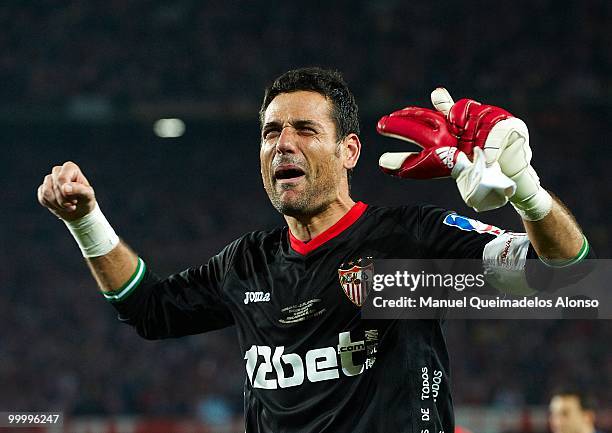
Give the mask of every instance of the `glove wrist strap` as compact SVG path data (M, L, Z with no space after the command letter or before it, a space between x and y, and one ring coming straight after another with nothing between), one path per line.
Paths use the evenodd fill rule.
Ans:
M524 220L533 221L538 221L544 218L549 213L552 208L552 198L548 192L540 186L539 177L531 165L528 165L517 174L510 177L516 184L516 192L510 199L510 201L519 214Z
M522 219L530 221L539 221L548 215L552 208L553 201L551 195L544 189L540 187L536 193L530 197L520 202L513 202L511 203L521 217Z

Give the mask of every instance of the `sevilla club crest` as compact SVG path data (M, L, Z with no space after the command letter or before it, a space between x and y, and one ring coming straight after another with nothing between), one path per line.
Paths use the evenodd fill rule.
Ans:
M373 271L373 263L363 266L350 262L347 269L338 269L340 284L347 297L355 304L360 307L362 306L365 299L369 292L372 285ZM360 263L361 259L357 262Z

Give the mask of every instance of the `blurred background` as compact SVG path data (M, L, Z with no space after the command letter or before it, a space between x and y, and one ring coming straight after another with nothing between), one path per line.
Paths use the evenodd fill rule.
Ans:
M268 202L259 177L259 129L257 113L264 89L279 74L296 67L316 65L340 69L355 94L361 110L363 153L353 181L353 197L371 204L398 205L410 202L431 202L473 217L460 198L453 181L401 181L382 175L375 162L383 151L405 149L405 145L375 135L377 117L406 105L429 105L429 93L436 85L445 85L456 99L468 97L502 106L526 121L530 128L535 165L544 186L558 195L575 214L599 257L610 257L611 176L612 156L609 133L612 118L612 3L604 0L566 1L451 2L434 0L301 2L208 0L140 1L116 0L67 2L42 0L5 2L0 7L0 126L2 133L0 175L0 411L59 410L71 419L74 432L242 432L243 360L232 329L176 340L149 343L117 321L115 312L98 293L76 245L62 223L37 204L36 189L53 166L71 159L79 164L95 188L100 205L117 232L162 276L203 262L242 233L285 223ZM476 432L547 432L546 408L552 388L568 383L588 388L600 403L599 426L611 432L612 326L609 321L452 321L448 328L458 421ZM521 230L519 218L509 207L477 216L482 220L508 229Z

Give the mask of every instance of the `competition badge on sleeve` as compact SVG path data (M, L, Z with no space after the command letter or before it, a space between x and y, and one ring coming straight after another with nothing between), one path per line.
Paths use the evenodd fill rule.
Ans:
M445 225L457 228L464 231L474 231L481 234L487 233L496 236L503 234L504 230L492 225L483 223L483 222L470 218L453 213L446 215L443 221Z
M364 261L362 258L356 261L346 264L342 264L338 272L340 284L345 295L356 305L361 307L372 286L373 272L373 264L370 260Z

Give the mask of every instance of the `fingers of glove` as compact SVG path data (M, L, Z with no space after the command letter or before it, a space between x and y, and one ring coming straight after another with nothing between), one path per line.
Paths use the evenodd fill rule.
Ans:
M482 105L482 111L479 117L485 122L488 123L494 124L502 120L511 117L515 117L510 112L500 107L495 106L491 105Z
M406 160L416 155L420 155L420 152L389 152L381 155L379 159L379 165L386 173L391 174L395 174L403 165Z
M433 105L438 111L442 113L446 116L448 116L450 110L454 104L454 101L451 96L449 92L443 87L438 87L432 91L431 96L431 101Z
M386 153L381 156L379 161L379 165L384 172L397 177L416 179L429 179L449 176L451 169L442 163L434 150L424 150L418 153L412 152L390 153Z
M448 116L450 131L459 137L460 149L471 155L473 146L482 147L490 130L494 124L494 117L497 112L498 108L488 105L484 105L474 100L468 99L462 99L453 105Z
M385 117L392 118L407 119L411 119L416 122L419 122L433 129L438 128L446 123L446 120L443 114L431 109L420 107L411 106L396 111Z
M485 143L494 127L500 122L510 118L514 118L510 113L505 110L498 107L487 105L482 105L479 112L478 112L473 115L470 114L470 119L467 126L466 124L466 129L473 129L474 146L479 147L484 147ZM474 126L468 125L473 122L474 122Z
M458 147L468 155L472 154L473 148L478 147L484 148L486 142L490 133L496 124L506 119L513 117L510 113L503 109L490 105L485 105L469 99L462 99L454 105L449 114L449 129L459 137L458 143ZM489 151L487 154L487 163L492 163L499 156Z
M442 114L430 109L415 107L408 107L402 110L399 110L387 116L382 117L377 124L377 132L382 135L400 139L414 143L425 149L440 145L451 146L456 143L456 139L449 134L447 129L446 120Z
M411 143L423 148L425 147L424 145L416 141L411 138L401 134L398 134L390 132L383 132L385 127L381 128L380 126L382 121L387 119L381 118L379 121L377 129L378 133L384 136L397 139ZM422 139L421 142L423 141Z
M467 99L463 98L453 104L448 114L448 119L450 124L459 131L463 130L469 118L470 114L474 112L474 110L483 105L476 101L471 99Z
M461 99L454 104L448 114L449 120L452 124L459 128L464 128L469 119L477 120L477 124L494 124L499 121L509 117L515 117L509 112L499 107L491 105L483 104L471 99Z

